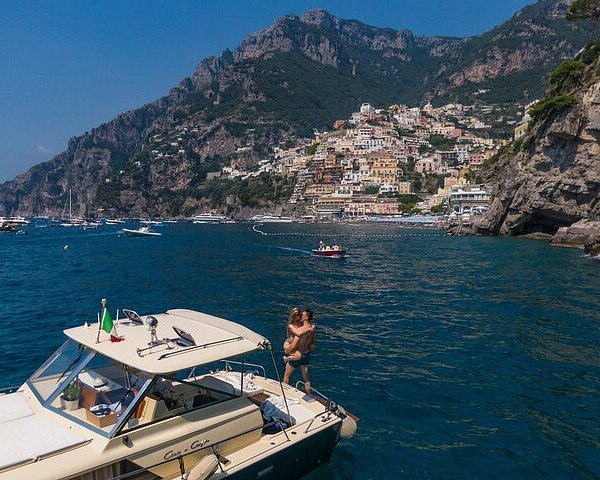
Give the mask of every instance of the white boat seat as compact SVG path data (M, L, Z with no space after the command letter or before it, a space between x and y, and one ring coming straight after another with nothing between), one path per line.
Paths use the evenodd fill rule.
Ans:
M86 443L85 439L68 429L55 424L37 415L31 415L16 419L3 423L0 432L0 470L20 463L37 461L42 457Z
M14 393L0 396L0 424L15 420L16 419L25 417L33 414L32 410L24 396L19 391Z
M199 385L215 390L233 395L240 396L241 392L240 388L241 384L240 374L233 372L218 372L205 376L199 381ZM247 375L244 375L243 396L250 397L262 393L263 389L255 384L251 377Z
M316 415L315 412L300 404L298 400L287 398L287 409L282 396L273 396L262 402L260 408L266 421L272 421L283 420L291 425L299 424L312 419ZM288 416L287 411L288 407L291 420Z

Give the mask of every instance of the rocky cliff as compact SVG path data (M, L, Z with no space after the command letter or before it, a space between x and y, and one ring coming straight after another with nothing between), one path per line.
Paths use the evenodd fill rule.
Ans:
M352 20L339 19L322 10L312 10L301 16L289 15L276 20L269 28L249 36L237 49L207 59L166 96L139 109L124 114L90 132L70 140L67 151L0 186L0 214L59 214L71 188L80 213L90 213L102 208L129 215L187 215L207 204L207 197L222 199L205 181L208 173L227 163L251 168L277 145L293 142L296 137L310 134L313 128L327 128L337 118L346 118L362 101L380 105L404 102L413 104L438 96L462 98L488 88L486 101L494 101L494 91L502 101L524 102L543 90L543 77L563 58L569 58L583 45L586 33L575 24L567 24L558 12L567 4L564 0L545 0L525 9L504 24L477 38L419 37L407 30L380 29ZM238 195L258 201L256 192L267 185L267 179L249 195ZM288 187L278 184L279 193Z
M558 245L582 247L596 232L600 233L600 98L600 62L597 49L595 45L583 53L578 60L566 62L555 71L547 97L534 108L534 122L527 137L500 155L488 172L487 182L492 186L493 201L488 212L473 228L476 233L508 235L521 235L535 233L545 233L554 236L552 242Z

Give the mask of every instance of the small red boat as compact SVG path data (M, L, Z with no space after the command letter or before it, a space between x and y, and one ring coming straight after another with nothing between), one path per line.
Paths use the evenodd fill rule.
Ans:
M318 249L313 249L312 252L315 255L327 257L331 257L340 258L344 257L347 251L342 247L338 245L328 246L330 245L325 245L321 243Z

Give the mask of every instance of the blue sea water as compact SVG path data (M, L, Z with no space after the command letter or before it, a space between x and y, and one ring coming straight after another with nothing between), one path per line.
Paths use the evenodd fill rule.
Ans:
M130 308L142 313L154 313L173 308L191 308L239 321L270 338L278 348L284 340L286 314L292 306L313 308L318 326L318 348L312 359L313 384L361 418L356 436L339 444L330 463L310 476L316 479L600 478L600 262L585 257L578 251L554 248L534 240L445 236L437 231L400 228L392 225L264 225L255 233L247 224L211 225L173 224L160 229L162 238L125 238L118 234L118 228L105 226L95 231L30 227L28 235L0 234L0 318L3 326L0 347L0 385L21 384L63 340L62 329L96 320L101 298L108 298L111 308ZM343 261L309 255L320 239L343 244L350 254Z

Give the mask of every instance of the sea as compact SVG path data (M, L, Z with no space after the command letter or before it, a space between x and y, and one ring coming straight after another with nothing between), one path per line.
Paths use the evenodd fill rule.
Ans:
M493 479L600 478L600 262L575 250L555 248L545 243L528 239L449 236L440 231L383 224L300 225L296 224L170 224L156 228L162 237L124 238L118 226L102 226L95 230L50 228L34 220L26 235L0 234L0 386L20 385L63 342L63 329L96 321L104 297L113 313L126 307L145 315L175 308L191 308L237 321L268 337L274 345L279 372L288 311L294 306L313 309L318 335L317 350L310 360L313 386L360 418L355 438L340 441L330 462L309 476L313 479ZM321 258L310 254L320 240L343 245L349 254L343 259ZM262 361L266 367L271 361L265 353Z

